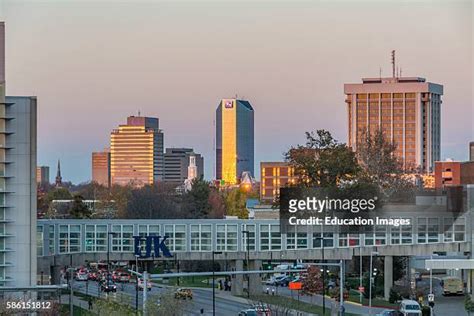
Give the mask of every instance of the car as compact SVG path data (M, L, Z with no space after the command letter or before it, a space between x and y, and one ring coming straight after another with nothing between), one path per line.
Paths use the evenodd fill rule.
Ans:
M95 281L98 280L99 274L97 271L90 271L88 275L89 280Z
M130 275L128 273L124 272L120 272L116 274L116 276L115 280L118 282L129 282L130 280Z
M256 309L246 309L241 311L240 311L238 315L241 316L258 316L257 311Z
M193 299L193 294L191 289L185 288L179 288L175 291L174 295L175 299L183 299L185 300L189 298L189 299Z
M75 280L78 281L88 281L88 273L84 271L80 271L82 272L77 272L75 275Z
M422 312L420 306L418 302L413 300L406 300L406 299L401 301L399 311L405 316L421 316Z
M280 286L287 287L289 284L293 279L293 278L289 276L286 276L282 278L277 280L275 283L275 285Z
M280 275L278 276L274 276L267 280L265 284L268 285L273 285L275 286L280 285L281 281L285 279L288 276L284 275Z
M117 288L114 282L110 280L105 280L100 283L100 287L101 291L106 292L116 292L117 290Z
M144 288L144 282L142 278L139 278L138 281L138 290L142 291ZM150 281L148 279L147 284L147 290L150 291L152 287L152 285Z
M414 277L415 275L415 280L418 281L422 281L422 274L419 272L415 272Z

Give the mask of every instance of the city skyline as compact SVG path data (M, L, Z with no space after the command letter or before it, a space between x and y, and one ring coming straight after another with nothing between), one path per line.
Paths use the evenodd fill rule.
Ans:
M61 159L63 180L76 183L90 180L91 171L90 154L107 144L108 134L123 118L141 111L143 115L159 117L166 136L165 147L192 147L205 158L206 179L214 178L215 162L213 146L215 104L219 99L236 96L249 100L255 109L255 177L259 175L259 161L282 161L284 152L292 145L304 142L304 132L321 128L330 130L339 141L347 142L346 110L344 100L343 83L358 83L361 77L377 77L381 66L383 76L390 75L390 51L396 48L398 62L405 76L418 75L445 86L442 109L441 159L450 158L463 161L468 159L468 143L474 139L472 128L472 75L471 4L468 0L450 3L428 2L406 5L390 1L352 4L347 2L324 3L290 2L269 5L264 3L206 2L196 5L177 3L147 3L140 6L101 4L81 4L75 1L56 2L28 3L28 11L23 1L4 1L0 18L6 21L8 95L38 95L38 165L55 166L57 159ZM372 25L382 25L388 36L380 42ZM403 24L385 23L403 15ZM420 13L431 18L419 20ZM202 22L203 13L210 18ZM371 14L365 12L369 6Z

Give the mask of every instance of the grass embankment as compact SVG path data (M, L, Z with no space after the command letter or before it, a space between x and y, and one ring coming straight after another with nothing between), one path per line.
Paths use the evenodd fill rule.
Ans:
M323 308L320 306L314 305L310 303L296 300L288 297L276 295L257 295L259 296L254 296L250 299L256 303L266 303L266 304L279 306L283 308L288 309L296 310L319 315L323 315ZM326 315L330 314L331 310L331 307L326 307ZM358 316L357 314L345 313L346 316Z
M379 298L373 298L372 301L372 306L381 307L393 308L398 307L398 305L384 300ZM351 289L349 292L349 297L348 301L358 303L360 303L360 294L358 291ZM369 305L369 300L363 296L362 297L362 303L365 307Z

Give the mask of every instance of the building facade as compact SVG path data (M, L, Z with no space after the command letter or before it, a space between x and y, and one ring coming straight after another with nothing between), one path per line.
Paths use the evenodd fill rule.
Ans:
M469 147L469 159L470 161L474 161L474 141L472 142L470 142Z
M36 205L37 201L36 166L36 97L5 97L5 24L0 21L0 220L0 286L31 286L36 284L37 256Z
M104 186L110 187L111 183L111 175L110 171L111 165L110 163L111 159L110 160L111 155L109 150L105 150L100 152L92 152L92 181Z
M435 164L435 188L439 189L443 188L447 186L459 186L463 185L474 184L474 161L465 162L453 161L436 161Z
M163 146L164 148L164 134L159 128L159 122L158 118L135 116L131 116L127 118L127 124L121 125L111 133L110 155L111 155L111 184L142 186L148 184L152 184L163 179L164 169Z
M261 180L260 185L260 201L263 203L273 203L278 196L280 188L290 185L295 183L297 179L294 174L294 169L288 163L284 162L261 162L260 165Z
M357 151L357 145L362 139L366 133L374 134L379 128L389 140L397 145L396 155L402 159L405 167L420 167L425 172L433 172L434 162L440 160L440 141L441 129L440 125L441 115L440 107L442 102L443 86L438 84L427 82L424 78L414 77L394 77L390 78L363 78L361 84L344 84L348 117L348 145Z
M183 184L188 177L194 178L204 176L204 161L203 157L199 154L195 153L192 148L166 148L164 156L164 174L163 181L169 183ZM194 160L195 168L190 169L192 160ZM190 175L190 171L195 174Z
M38 166L36 169L36 180L38 185L47 184L49 183L49 166Z
M254 111L251 105L248 101L235 99L222 99L216 110L216 179L228 184L237 184L243 171L248 171L254 177Z
M6 133L1 135L4 148L0 149L0 156L4 163L2 167L0 202L0 255L0 285L9 286L31 286L36 285L36 223L37 203L36 162L36 136L37 102L36 97L18 97L7 97L1 116L8 118L4 123L3 128Z

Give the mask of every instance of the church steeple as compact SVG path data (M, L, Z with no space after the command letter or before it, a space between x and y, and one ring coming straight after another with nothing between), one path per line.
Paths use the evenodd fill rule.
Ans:
M57 173L55 180L55 183L56 187L61 187L62 185L62 180L60 166L60 161L58 158Z

